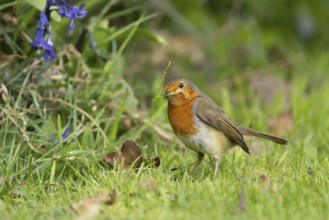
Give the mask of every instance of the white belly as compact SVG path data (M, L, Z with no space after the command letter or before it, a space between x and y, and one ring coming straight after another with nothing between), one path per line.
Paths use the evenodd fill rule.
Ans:
M178 135L178 137L182 140L185 145L195 151L207 154L213 157L215 156L219 157L222 155L233 146L230 140L221 132L212 127L207 125L200 121L198 121L199 126L197 127L199 131L200 132L196 134L191 137L187 138L182 137ZM195 120L199 120L201 119L197 119Z

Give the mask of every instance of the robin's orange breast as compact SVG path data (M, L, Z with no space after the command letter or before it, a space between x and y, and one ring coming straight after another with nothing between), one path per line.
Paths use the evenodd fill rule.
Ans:
M170 123L175 133L181 136L186 138L191 136L197 133L199 131L194 127L195 123L193 114L192 110L194 102L191 102L186 105L174 105L170 103L168 103L168 115Z

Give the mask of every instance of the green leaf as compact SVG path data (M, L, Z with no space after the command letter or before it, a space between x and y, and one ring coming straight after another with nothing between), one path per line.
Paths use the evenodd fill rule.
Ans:
M18 3L18 1L13 1L15 2L11 2L0 5L0 10L2 10L12 6Z
M53 20L59 23L60 21L61 23L61 19L62 20L60 15L56 12L52 12L50 15L52 20Z
M158 15L155 13L147 16L142 15L139 20L137 20L111 34L101 42L99 42L99 45L103 45L106 44L119 36L127 32L129 33L128 34L128 36L134 34L136 31L139 25L144 22ZM131 36L127 39L131 39L132 36ZM132 30L132 31L129 32L127 31Z
M121 104L120 108L118 109L117 114L113 123L112 126L108 139L111 141L115 140L116 136L117 136L118 128L119 123L122 115L125 109L126 103L125 99Z
M134 37L138 38L142 38L155 42L159 43L163 45L166 45L168 43L166 39L160 35L153 32L149 30L141 28L140 28L136 30L135 35Z
M45 0L24 0L25 2L29 4L33 7L41 11L45 8L46 2Z
M56 162L54 159L51 169L50 178L49 183L52 184L54 183L55 176L56 166Z

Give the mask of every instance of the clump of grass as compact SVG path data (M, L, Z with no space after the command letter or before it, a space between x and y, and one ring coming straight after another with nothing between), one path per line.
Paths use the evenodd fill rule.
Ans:
M171 61L169 61L166 67L163 72L161 79L161 89L160 89L156 92L155 96L152 101L154 102L155 101L159 98L162 98L164 94L164 88L167 72L167 71L170 67L171 63Z

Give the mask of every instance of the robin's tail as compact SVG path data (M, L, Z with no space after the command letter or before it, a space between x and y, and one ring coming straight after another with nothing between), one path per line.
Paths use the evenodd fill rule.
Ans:
M284 145L288 143L288 141L284 139L267 134L255 131L251 129L242 127L239 127L240 130L243 135L255 136L256 137L263 138L269 140L278 144Z

